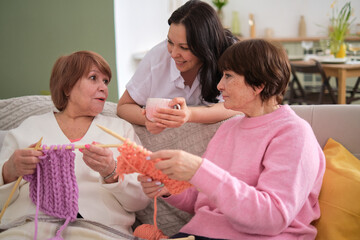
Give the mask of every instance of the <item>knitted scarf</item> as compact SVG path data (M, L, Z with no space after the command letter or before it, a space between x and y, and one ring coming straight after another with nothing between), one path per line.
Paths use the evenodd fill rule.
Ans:
M35 225L35 232L34 239L37 239L37 231L38 213L39 209L43 212L47 214L58 218L65 219L65 223L63 225L57 232L53 240L62 239L61 234L69 222L75 220L78 212L78 188L74 168L75 153L73 151L75 146L71 143L72 149L66 149L67 145L58 145L56 150L54 150L55 145L50 146L48 150L44 144L42 151L44 155L39 157L40 161L34 174L24 176L24 179L30 183L29 190L31 199L36 206Z

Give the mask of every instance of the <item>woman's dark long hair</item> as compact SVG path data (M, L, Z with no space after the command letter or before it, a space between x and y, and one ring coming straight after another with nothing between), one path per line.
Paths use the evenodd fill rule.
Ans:
M224 29L214 9L207 3L197 0L190 0L175 11L173 13L168 20L168 24L182 24L185 26L186 32L187 43L191 52L202 62L202 66L200 70L201 100L214 103L218 102L217 97L220 93L217 89L217 86L223 74L218 69L217 62L223 52L231 45L237 41L237 38L229 31Z

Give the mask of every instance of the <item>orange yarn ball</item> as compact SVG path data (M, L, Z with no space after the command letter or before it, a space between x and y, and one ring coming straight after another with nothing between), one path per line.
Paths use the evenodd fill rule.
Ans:
M155 226L147 224L144 224L137 227L134 232L134 236L145 239L151 240L168 239L168 236L164 235L161 230L157 229Z

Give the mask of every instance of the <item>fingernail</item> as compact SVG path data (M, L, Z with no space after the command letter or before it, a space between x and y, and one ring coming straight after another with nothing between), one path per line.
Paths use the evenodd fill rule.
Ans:
M89 144L85 144L85 148L88 148L86 149L90 148L90 145Z
M163 182L160 186L159 184L159 187L164 187L164 186Z
M158 181L156 181L155 184L157 185L161 185L162 183Z
M147 182L152 182L152 180L153 179L149 178L148 177Z
M92 144L99 144L97 142L93 141Z
M151 160L150 156L148 156L147 155L146 160Z
M79 151L82 152L83 152L83 149L79 148Z

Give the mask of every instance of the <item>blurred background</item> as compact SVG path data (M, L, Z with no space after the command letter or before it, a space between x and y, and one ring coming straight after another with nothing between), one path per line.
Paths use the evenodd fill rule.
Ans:
M109 100L116 102L123 92L127 82L131 77L144 54L153 46L166 38L168 29L167 20L174 10L187 1L183 0L61 0L0 0L0 70L1 76L0 99L28 95L49 94L49 79L52 67L57 57L79 50L90 50L101 54L109 63L113 73L113 77L109 89ZM304 54L304 49L301 45L302 40L310 40L314 42L312 49L319 46L319 40L326 37L331 15L334 10L334 6L340 8L346 1L320 0L313 1L307 0L228 0L222 9L222 20L225 27L235 30L239 37L247 38L252 37L265 37L280 41L287 48L289 55L296 56ZM360 0L347 1L352 3L354 21L351 25L349 35L356 37L354 41L360 40ZM302 15L305 25L305 31L300 39L299 30ZM250 36L250 28L249 21L251 15L255 26L253 30L255 36ZM216 8L212 0L203 0ZM234 28L234 23L239 27Z

